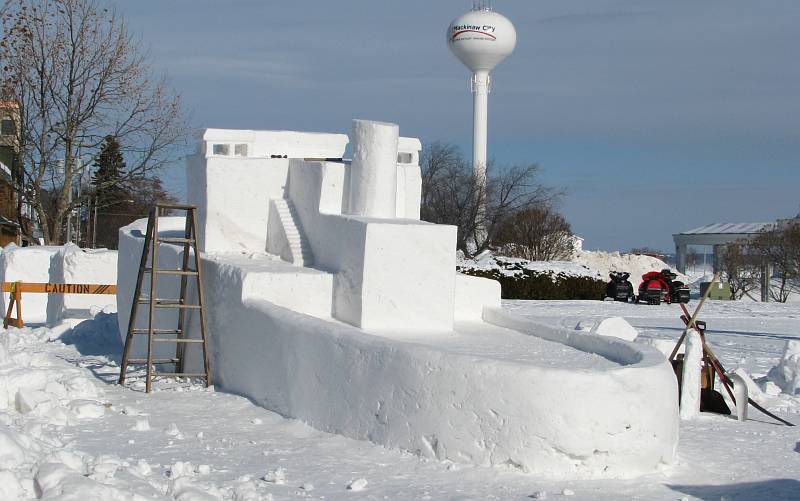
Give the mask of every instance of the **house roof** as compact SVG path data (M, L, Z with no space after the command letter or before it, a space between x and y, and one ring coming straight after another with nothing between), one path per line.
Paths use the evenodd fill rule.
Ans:
M2 226L18 228L20 227L19 223L10 220L4 217L0 216L0 226Z

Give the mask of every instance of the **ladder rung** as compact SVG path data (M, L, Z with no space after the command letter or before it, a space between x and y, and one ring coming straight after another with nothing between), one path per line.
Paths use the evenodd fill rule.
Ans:
M170 359L154 359L149 362L154 365L169 364L174 364L179 362L180 360L176 358ZM128 364L147 364L149 360L145 359L128 359Z
M175 308L196 309L200 309L200 306L195 304L184 304L180 303L180 300L164 299L157 299L154 307L159 308ZM138 300L140 304L150 304L150 299L148 298Z
M154 338L153 340L154 342L169 343L201 343L205 342L201 339L192 339L172 338L166 339L162 338L158 339Z
M185 244L188 243L190 244L195 243L195 239L191 238L166 237L158 237L157 241L163 243L181 243Z
M168 269L159 269L155 271L157 274L172 275L180 275L195 276L199 274L196 270L190 270Z
M173 269L163 270L160 269L155 272L158 274L172 275L176 275L197 276L199 273L195 270L171 270Z
M207 375L203 373L159 373L161 372L152 374L155 377L162 377L166 376L175 377L188 377L207 378Z
M156 272L157 274L172 275L179 275L196 276L200 274L195 270L190 270L168 269L157 269ZM152 273L152 267L146 267L142 269L146 273Z
M195 210L196 206L184 204L156 204L156 208L161 209L165 209L186 210Z
M182 331L178 329L153 329L153 335L175 334L176 335L181 333ZM132 329L132 334L149 334L149 329Z

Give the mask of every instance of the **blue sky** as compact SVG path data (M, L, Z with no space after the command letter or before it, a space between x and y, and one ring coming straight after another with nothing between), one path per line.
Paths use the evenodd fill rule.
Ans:
M800 210L800 6L797 0L495 0L495 9L511 18L519 32L516 52L495 71L490 107L489 154L500 164L539 162L545 182L568 190L561 209L588 248L624 249L643 245L671 250L673 233L714 222L758 222L793 216ZM256 0L118 0L131 28L149 46L154 67L167 72L173 86L181 93L196 127L283 129L348 132L352 117L398 122L403 135L455 143L470 153L472 111L467 72L450 54L444 41L448 22L471 6L470 0L408 1L343 0L338 2L315 0L283 2ZM163 175L171 188L182 190L182 165Z

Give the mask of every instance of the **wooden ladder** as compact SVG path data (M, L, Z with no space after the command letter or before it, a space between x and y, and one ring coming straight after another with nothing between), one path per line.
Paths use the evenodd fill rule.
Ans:
M196 207L188 205L156 204L150 212L135 290L133 298L120 371L119 384L124 384L129 364L146 364L146 392L151 393L153 376L166 376L196 378L203 378L207 387L211 384L203 294L203 286L197 240ZM159 236L158 222L162 212L169 210L185 211L185 229L183 238ZM182 245L182 266L178 269L159 269L158 264L159 243ZM185 348L187 344L201 344L203 352L204 373L185 373ZM158 298L157 293L157 282L160 275L181 276L179 299ZM155 311L163 308L178 309L177 329L155 328ZM187 310L197 311L200 319L200 339L189 339L185 331ZM147 335L147 359L133 359L128 357L136 335ZM176 353L174 358L160 359L153 359L153 343L176 343ZM147 328L136 328L136 321L140 303L148 306ZM197 304L187 303L187 285L190 277L195 278L197 290ZM170 373L159 372L154 374L154 365L174 365L175 371ZM145 274L150 274L149 294L142 298L142 287ZM190 251L193 251L193 268L190 267Z

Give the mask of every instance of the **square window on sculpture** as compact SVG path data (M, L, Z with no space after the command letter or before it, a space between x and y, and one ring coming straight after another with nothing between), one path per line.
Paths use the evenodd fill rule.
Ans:
M212 150L214 155L223 156L229 156L230 154L230 146L227 144L214 144Z

